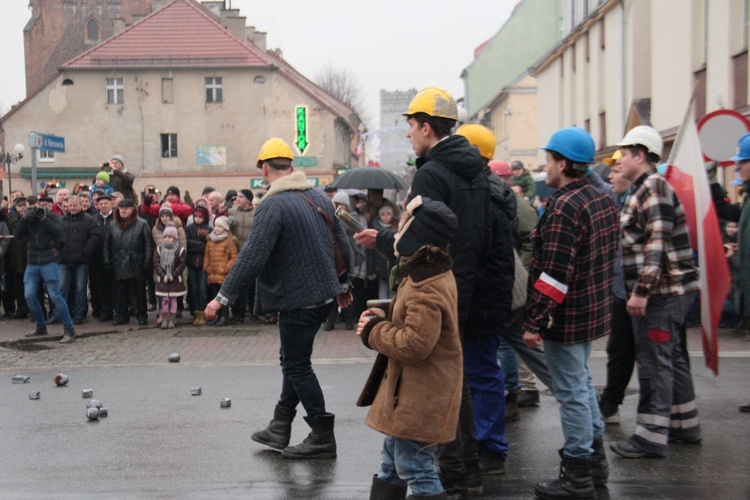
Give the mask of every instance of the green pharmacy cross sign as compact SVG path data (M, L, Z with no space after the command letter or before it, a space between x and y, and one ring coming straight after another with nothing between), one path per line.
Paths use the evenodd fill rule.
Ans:
M308 136L307 111L307 107L303 106L296 106L296 139L295 144L300 154L302 156L309 145Z

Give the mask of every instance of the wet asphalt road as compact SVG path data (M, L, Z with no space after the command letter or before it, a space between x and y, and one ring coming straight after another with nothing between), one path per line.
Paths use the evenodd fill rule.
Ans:
M271 417L280 384L279 368L263 362L238 365L171 363L165 362L123 367L71 367L64 372L70 377L69 387L56 388L51 381L58 369L0 369L0 451L0 498L174 498L341 499L368 498L371 476L377 469L382 436L363 425L366 410L353 405L369 370L370 360L320 361L315 367L326 394L328 410L336 414L338 460L290 461L250 440L250 433L264 426ZM750 359L745 354L722 360L722 376L714 379L695 357L693 361L700 415L703 425L702 445L673 445L669 460L624 460L609 452L611 476L608 489L598 489L599 498L750 498L750 415L738 412L737 406L750 400ZM509 425L507 436L512 446L507 475L485 478L485 498L532 498L534 483L557 476L557 450L562 440L556 404L551 396L543 394L541 407L522 410L522 421ZM622 409L623 425L608 428L604 441L622 438L632 432L637 395L629 395ZM93 388L95 397L110 409L109 418L88 423L81 389ZM590 360L595 382L603 382L604 358L598 355ZM308 430L299 414L294 427L292 442L302 441ZM14 372L32 376L29 384L11 384ZM219 400L232 397L232 408L220 409ZM41 391L41 400L28 400L28 392ZM190 388L200 385L203 395L191 397Z

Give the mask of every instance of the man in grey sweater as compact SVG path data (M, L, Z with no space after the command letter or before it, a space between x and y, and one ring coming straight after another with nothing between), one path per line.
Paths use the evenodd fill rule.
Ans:
M334 215L330 200L315 190L302 172L294 172L292 151L282 139L274 138L264 144L258 157L257 167L262 169L264 181L271 186L256 210L252 231L217 296L206 308L206 318L213 319L221 308L233 303L244 288L254 287L257 278L256 308L262 313L280 311L279 324L283 381L281 394L272 419L267 428L252 434L252 440L282 451L284 458L335 458L334 415L326 411L322 390L311 365L313 342L321 324L336 305L336 298L343 308L351 304L351 295L347 288L348 276L338 276L334 259L334 234L349 270L351 258L347 237ZM299 402L307 413L305 419L313 431L299 446L289 446L291 427ZM328 220L333 221L330 230Z

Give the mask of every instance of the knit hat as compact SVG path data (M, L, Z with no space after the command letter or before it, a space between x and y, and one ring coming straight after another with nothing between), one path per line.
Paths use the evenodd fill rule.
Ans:
M169 215L171 219L172 218L174 217L173 212L171 208L162 206L159 211L158 216L160 217L163 215Z
M163 237L171 236L175 239L179 238L178 237L178 234L176 226L172 223L167 223L163 232Z
M208 220L209 216L209 213L207 208L203 206L197 205L193 211L193 213L194 217L200 213L204 220Z
M102 180L106 183L110 182L110 177L108 173L103 171L101 171L96 174L96 180Z
M123 166L125 165L123 157L119 155L114 155L111 159L110 161L115 160L115 161L119 161Z
M219 226L223 227L226 231L229 231L231 226L228 218L224 216L223 216L216 218L214 222L214 227Z
M242 194L248 201L252 201L254 197L253 192L249 189L243 189L239 191L242 193Z
M333 197L332 199L333 203L338 203L350 208L350 206L349 197L347 193L343 191L338 191Z
M402 218L394 248L400 256L411 256L424 245L433 245L446 250L453 238L457 227L457 220L454 214L444 203L420 196L416 196L407 206Z
M179 199L180 195L180 191L178 187L174 186L171 186L167 189L166 194L167 195L172 194L178 197Z

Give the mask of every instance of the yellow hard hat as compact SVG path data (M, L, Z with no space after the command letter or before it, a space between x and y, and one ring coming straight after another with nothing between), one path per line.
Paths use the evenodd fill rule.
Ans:
M621 150L618 149L613 153L611 157L603 159L603 163L607 165L611 165L621 158L622 155Z
M286 158L290 160L295 160L291 149L283 139L277 138L272 138L265 142L261 148L257 160L256 168L261 168L262 162L268 160L276 158Z
M411 116L417 113L424 113L433 117L440 117L458 121L458 114L456 101L450 93L442 89L434 87L429 87L420 91L411 101L409 105L408 110L403 116Z
M485 126L478 124L463 124L456 132L457 135L462 135L468 140L470 144L478 148L481 156L485 159L492 160L494 155L496 144L495 138L492 132Z

